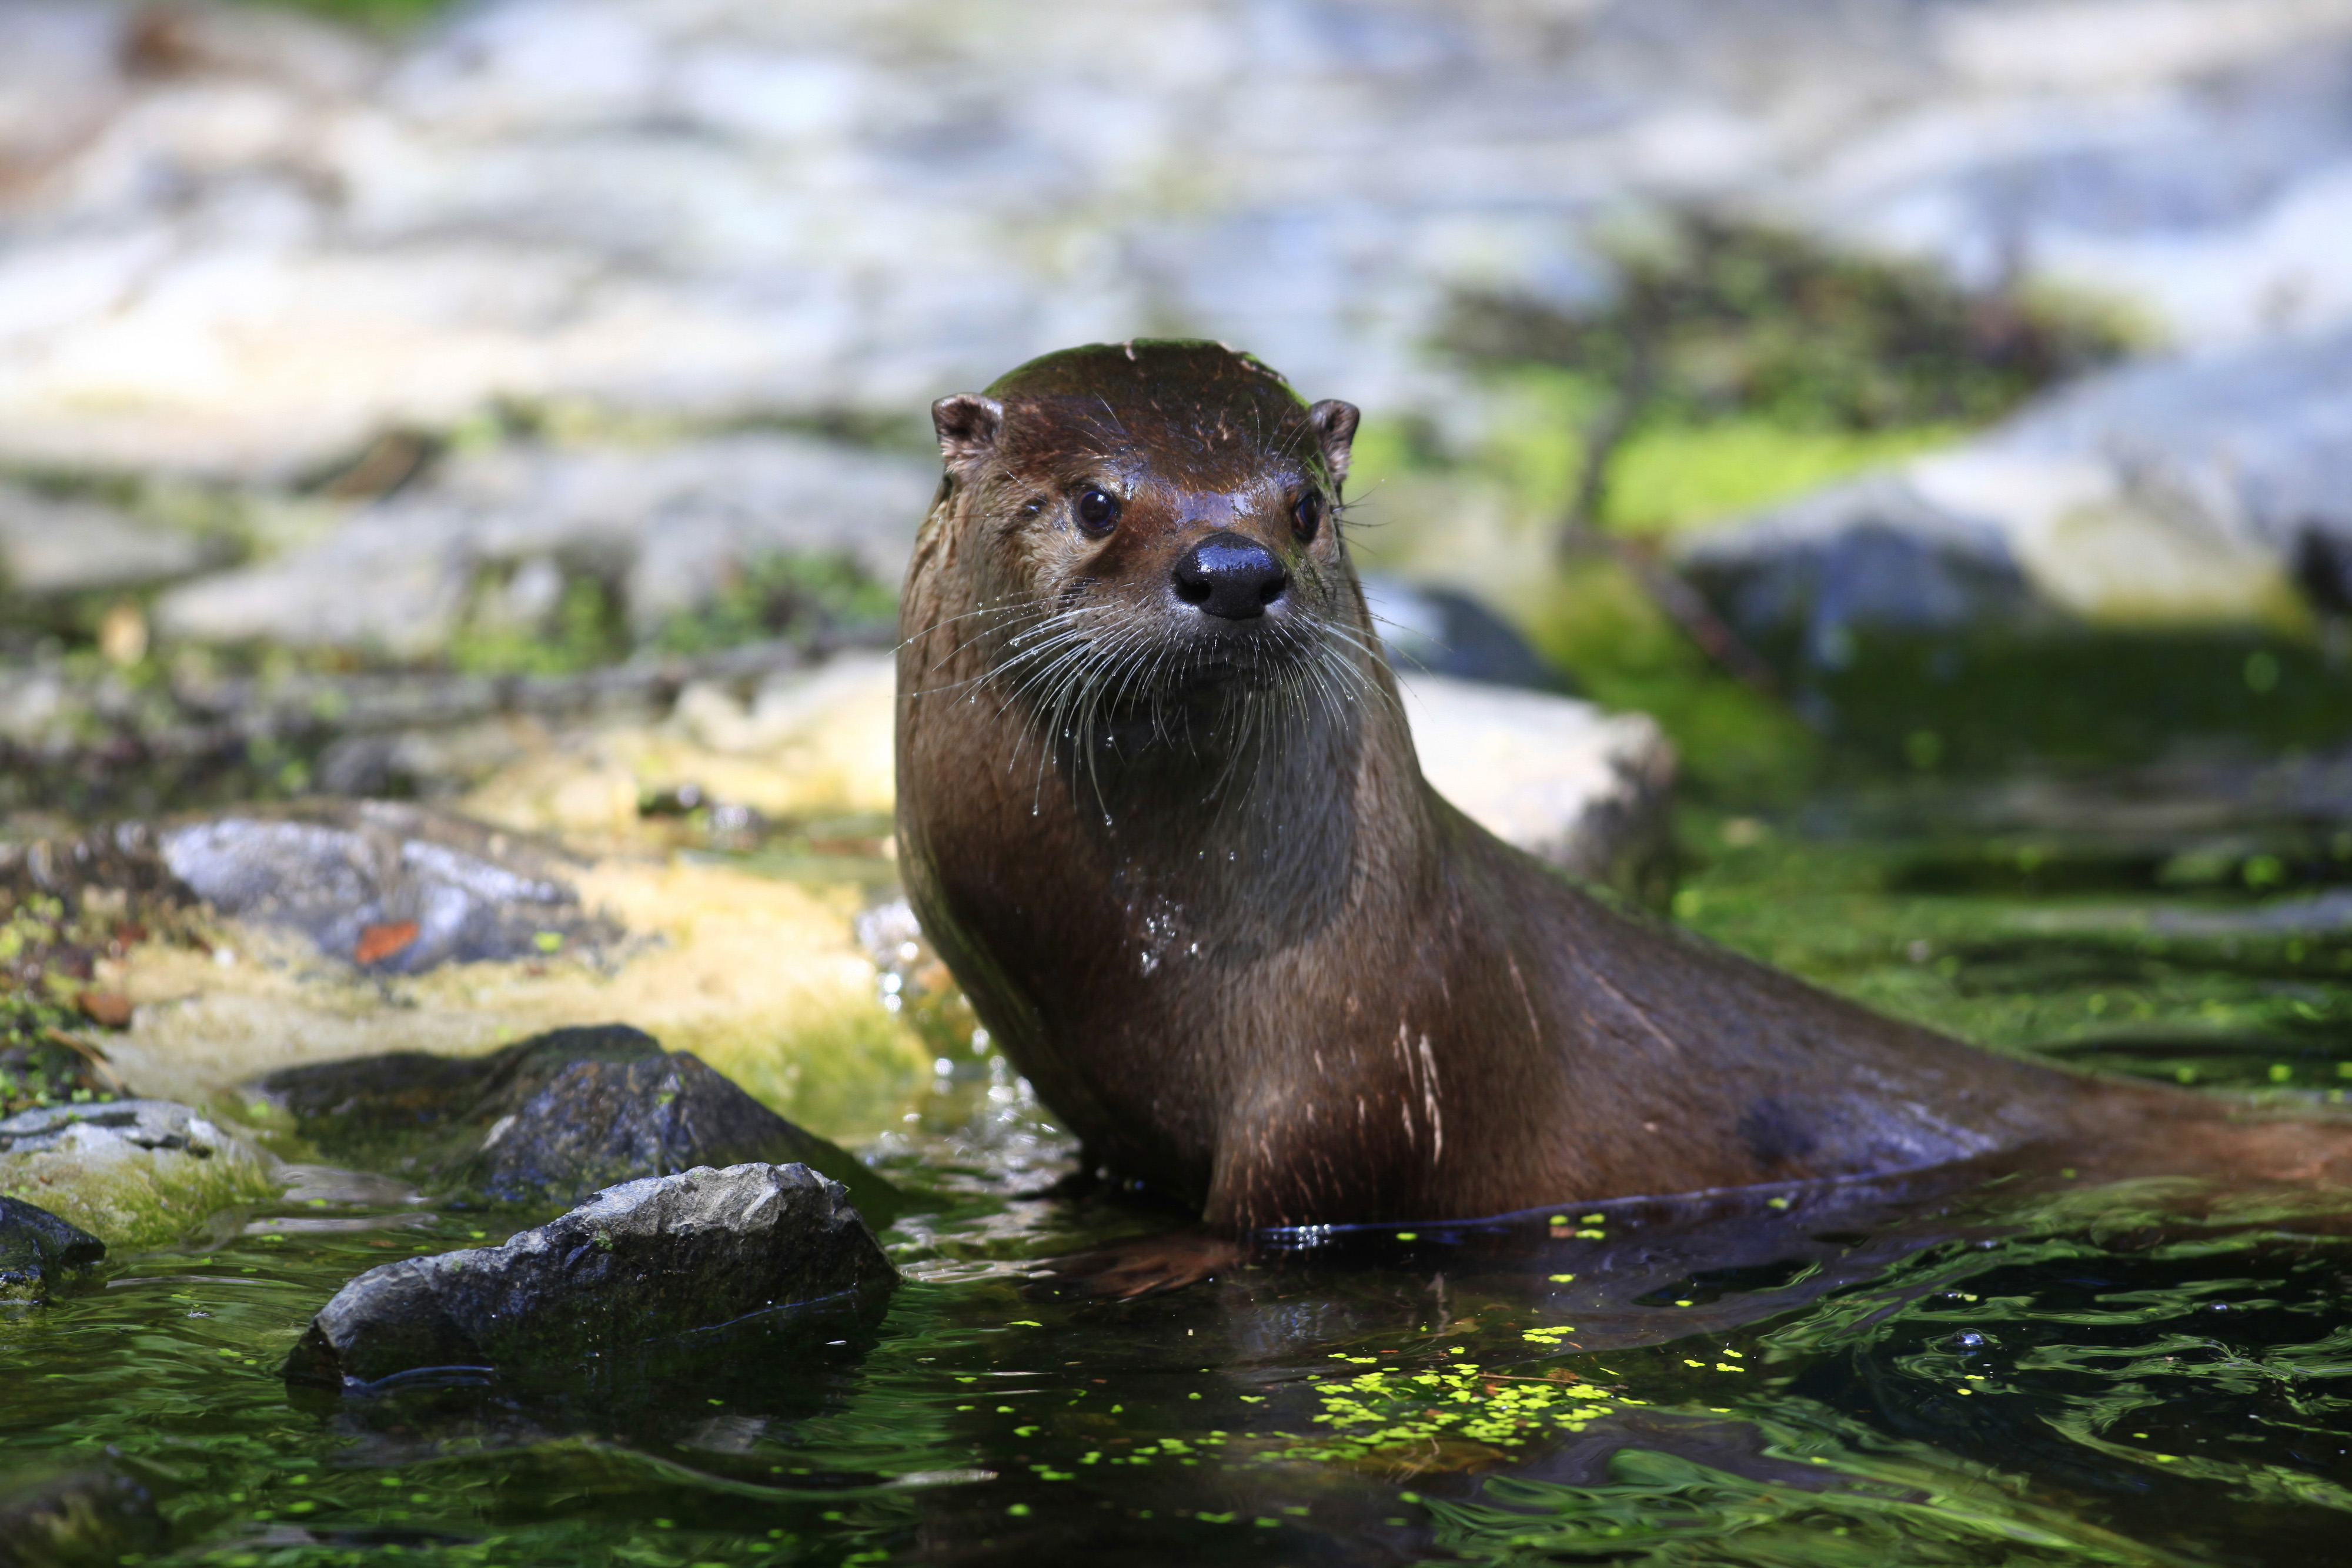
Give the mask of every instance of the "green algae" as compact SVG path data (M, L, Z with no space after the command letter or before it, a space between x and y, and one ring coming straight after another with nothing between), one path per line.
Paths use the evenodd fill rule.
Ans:
M180 1150L142 1148L116 1141L0 1155L0 1193L34 1204L96 1235L112 1249L168 1246L209 1229L217 1216L279 1198L285 1187L274 1160L232 1135L214 1139L202 1156Z

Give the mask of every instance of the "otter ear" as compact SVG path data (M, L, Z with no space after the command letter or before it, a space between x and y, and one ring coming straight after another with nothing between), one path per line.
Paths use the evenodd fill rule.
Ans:
M986 460L994 450L1004 412L999 401L980 394L963 393L941 398L932 404L933 420L943 458L950 472L965 475Z
M1349 470L1352 444L1361 415L1357 406L1339 400L1321 400L1308 409L1308 421L1317 434L1335 484L1343 484Z

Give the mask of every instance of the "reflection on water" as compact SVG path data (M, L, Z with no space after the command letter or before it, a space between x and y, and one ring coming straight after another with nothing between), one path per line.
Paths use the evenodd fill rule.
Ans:
M102 1472L100 1510L156 1517L110 1535L105 1562L693 1563L1059 1561L1334 1563L2118 1563L2330 1562L2352 1526L2352 1207L2315 1194L1972 1175L1586 1206L1472 1226L1388 1227L1266 1237L1244 1265L1204 1284L1130 1302L1084 1297L1034 1276L1034 1260L1163 1229L1171 1217L1113 1200L1035 1197L1070 1152L957 1015L929 1110L876 1154L940 1206L887 1234L908 1279L877 1328L784 1317L661 1348L588 1386L419 1377L356 1399L290 1395L276 1367L317 1305L361 1268L508 1228L349 1182L226 1228L209 1250L127 1258L56 1306L0 1319L0 1462L15 1472ZM2324 1103L2352 1084L2352 934L2268 914L2352 881L2322 831L2296 851L2260 823L2151 847L2014 819L1950 839L1849 813L1843 838L1801 840L1790 826L1694 816L1683 916L1706 931L1888 1007L2012 1049L2044 1049L2115 1070Z

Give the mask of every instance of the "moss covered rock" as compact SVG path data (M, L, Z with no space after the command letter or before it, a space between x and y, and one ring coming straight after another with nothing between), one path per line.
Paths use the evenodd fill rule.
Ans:
M177 1240L225 1208L274 1199L283 1192L275 1159L186 1105L159 1101L132 1100L38 1108L0 1120L0 1195L35 1203L113 1247L152 1247Z

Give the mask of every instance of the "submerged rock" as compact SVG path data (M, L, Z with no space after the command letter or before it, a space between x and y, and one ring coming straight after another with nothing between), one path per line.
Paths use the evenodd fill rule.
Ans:
M110 1467L92 1467L17 1478L0 1485L0 1568L72 1568L77 1565L113 1564L160 1547L165 1539L165 1526L150 1489Z
M72 1272L86 1269L102 1259L107 1248L98 1238L40 1207L7 1196L0 1196L0 1303L42 1301Z
M262 1092L291 1114L299 1130L338 1161L398 1174L467 1201L498 1204L571 1203L614 1183L708 1166L756 1163L804 1165L844 1185L862 1208L886 1222L900 1205L899 1194L847 1152L782 1118L690 1053L666 1053L656 1039L630 1027L612 1025L557 1030L478 1058L448 1057L411 1051L286 1070L261 1081Z
M465 1367L544 1374L577 1369L641 1344L777 1309L829 1303L861 1308L896 1284L897 1275L843 1186L797 1165L746 1164L629 1182L503 1245L404 1260L368 1271L348 1284L321 1310L289 1357L285 1375L296 1381L352 1386L424 1368Z
M179 1239L222 1208L276 1198L282 1190L274 1159L189 1106L163 1101L128 1100L37 1108L0 1120L0 1193L30 1198L112 1246L152 1246Z
M164 829L158 836L162 859L181 883L224 914L298 931L326 953L376 971L409 974L446 963L536 956L569 948L608 948L623 936L618 926L587 911L568 875L582 867L538 843L441 811L397 801L319 802L284 812L226 815Z

